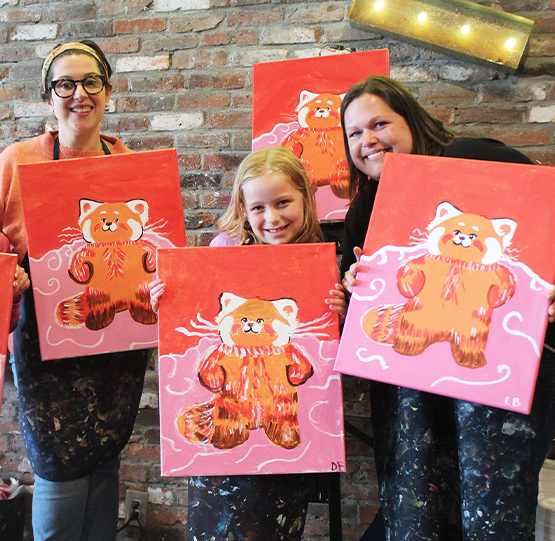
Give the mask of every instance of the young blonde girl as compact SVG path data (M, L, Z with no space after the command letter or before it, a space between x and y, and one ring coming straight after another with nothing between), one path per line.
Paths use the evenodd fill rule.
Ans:
M299 159L290 151L282 147L269 147L255 152L244 159L237 172L229 207L218 223L220 233L210 246L322 242L323 236L317 218L312 190L305 171ZM194 477L189 480L187 540L207 541L211 539L253 539L295 541L300 540L303 532L308 502L310 475L265 475ZM343 318L347 309L342 286L337 283L326 303ZM158 279L151 283L151 303L156 312L165 285Z

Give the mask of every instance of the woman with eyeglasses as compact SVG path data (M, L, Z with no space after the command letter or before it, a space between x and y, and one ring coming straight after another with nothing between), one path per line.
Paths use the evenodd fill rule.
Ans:
M14 370L18 387L20 422L26 450L35 473L33 505L33 532L35 541L112 541L116 539L119 497L119 454L129 440L138 409L149 350L131 351L42 362L40 352L32 288L24 292L19 323L14 335ZM18 165L23 163L127 153L131 152L118 138L100 134L100 125L112 91L110 82L111 68L100 48L91 41L58 45L44 60L42 71L42 98L57 119L58 129L29 140L11 145L0 154L0 221L23 266L32 279L28 263L27 242L18 175ZM44 225L48 228L49 216L44 216Z

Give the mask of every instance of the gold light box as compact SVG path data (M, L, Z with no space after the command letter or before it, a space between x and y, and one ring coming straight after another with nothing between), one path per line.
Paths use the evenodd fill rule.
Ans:
M444 52L454 52L456 56L476 58L488 64L494 64L516 70L519 64L531 31L533 21L462 0L354 0L348 17L352 26L365 30L424 46Z

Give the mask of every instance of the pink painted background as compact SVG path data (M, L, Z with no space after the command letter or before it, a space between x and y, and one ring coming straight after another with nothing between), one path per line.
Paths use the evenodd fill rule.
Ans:
M344 94L354 84L365 79L371 75L389 75L389 55L387 49L339 54L338 53L315 57L254 64L253 69L253 134L252 151L269 146L280 145L285 138L301 126L297 121L297 109L300 93L304 90L316 93ZM320 186L316 192L316 206L319 220L343 220L348 209L348 200L336 197L328 186ZM287 72L287 77L282 76Z
M54 320L55 308L59 302L84 290L86 284L78 284L69 277L68 270L73 255L86 245L79 227L79 199L84 198L101 202L118 203L142 198L149 204L148 219L144 227L142 238L158 247L186 246L183 210L176 150L172 149L87 158L44 162L22 165L19 170L28 239L30 262L42 358L45 360L153 347L157 346L157 325L146 325L138 323L131 318L128 310L117 313L113 322L102 330L90 330L85 327L79 328L62 327ZM44 216L50 217L45 224Z
M526 413L530 410L547 321L547 301L545 297L555 275L555 246L552 236L555 225L555 196L554 169L550 167L421 156L388 154L366 238L357 286L350 304L335 367L340 372ZM425 232L438 204L446 200L464 212L495 218L511 218L518 223L510 246L499 262L511 269L517 278L515 295L504 305L493 310L492 323L485 351L487 365L474 369L458 366L452 357L449 342L431 344L421 355L407 356L396 353L390 345L375 343L363 333L360 322L364 313L374 306L407 302L397 290L396 270L409 259L425 253Z
M210 400L215 395L201 385L197 375L200 356L210 347L221 343L215 333L201 330L198 337L186 337L178 328L194 329L192 322L213 326L219 310L218 296L221 292L228 291L245 298L277 299L285 297L294 298L299 306L298 321L306 324L330 313L324 301L336 280L335 248L333 244L298 245L197 248L158 251L158 273L166 285L159 309L160 354L158 367L160 392L161 456L163 475L223 475L345 471L341 377L333 369L339 338L337 316L331 315L320 332L327 333L325 338L299 329L290 342L305 348L314 369L313 375L297 389L299 403L298 408L301 442L297 448L286 450L271 443L262 429L252 430L246 442L230 450L217 449L211 443L191 443L179 435L175 424L178 414L184 407Z
M17 255L0 253L0 348L0 405L1 403L6 361L6 355L8 346L9 326L11 313L12 309L14 276L17 262Z

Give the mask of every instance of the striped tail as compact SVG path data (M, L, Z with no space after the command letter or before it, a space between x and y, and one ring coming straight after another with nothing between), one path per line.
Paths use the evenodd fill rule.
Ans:
M69 327L76 328L84 326L87 315L90 313L90 309L83 292L70 298L68 298L60 302L57 307L55 313L55 318L58 324L63 327Z

